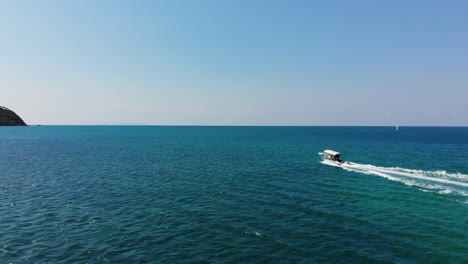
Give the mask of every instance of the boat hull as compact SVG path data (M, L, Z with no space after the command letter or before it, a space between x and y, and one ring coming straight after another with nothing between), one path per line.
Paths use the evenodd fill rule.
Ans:
M333 163L337 165L341 165L345 163L347 162L340 160L342 161L333 160L329 158L326 155L325 156L323 152L321 152L317 153L321 156L322 160Z

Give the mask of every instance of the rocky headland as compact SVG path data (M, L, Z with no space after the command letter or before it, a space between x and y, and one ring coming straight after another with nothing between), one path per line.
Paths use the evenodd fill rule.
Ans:
M26 126L26 123L14 112L6 107L0 106L0 126Z

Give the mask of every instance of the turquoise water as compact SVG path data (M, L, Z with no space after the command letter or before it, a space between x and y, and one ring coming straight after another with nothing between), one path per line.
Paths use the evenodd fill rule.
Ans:
M226 263L468 263L468 128L400 127L399 131L389 127L126 127L43 126L39 127L0 127L0 263L177 263L181 262ZM321 162L317 152L328 148L341 151L350 163L340 168Z

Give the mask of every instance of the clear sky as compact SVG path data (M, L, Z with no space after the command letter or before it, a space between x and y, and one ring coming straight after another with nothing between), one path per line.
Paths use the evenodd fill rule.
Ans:
M31 124L133 124L178 125L397 125L468 125L468 1L362 0L350 1L282 0L230 0L100 1L70 0L42 1L0 0L0 104L9 107Z

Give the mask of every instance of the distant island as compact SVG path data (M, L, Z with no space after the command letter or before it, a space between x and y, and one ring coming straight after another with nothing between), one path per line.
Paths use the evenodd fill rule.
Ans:
M0 126L27 126L27 124L14 112L6 107L0 106Z

